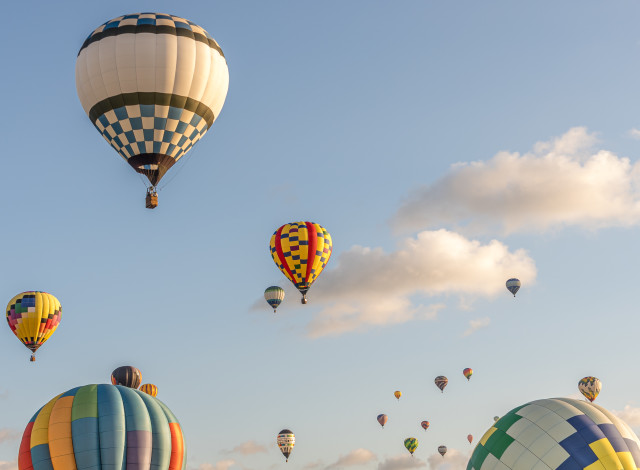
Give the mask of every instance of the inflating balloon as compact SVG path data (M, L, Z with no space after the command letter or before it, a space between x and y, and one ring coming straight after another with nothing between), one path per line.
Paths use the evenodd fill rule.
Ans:
M377 416L377 420L382 427L383 428L385 427L383 426L387 423L388 419L387 415L385 414L380 414Z
M302 295L301 303L307 304L306 294L312 284L320 274L326 265L331 255L332 249L332 242L330 234L321 225L311 222L296 222L280 226L273 234L270 241L270 252L275 263L281 271L294 285Z
M429 427L430 426L430 422L428 421L422 421L421 423L421 427L426 431Z
M7 306L6 315L7 322L12 331L21 342L32 352L30 361L34 363L36 351L48 340L58 327L61 317L61 305L57 298L45 292L37 291L28 291L17 295L11 299Z
M157 207L157 185L166 172L191 149L213 124L222 109L228 89L229 75L226 60L219 45L204 29L189 20L173 15L157 13L137 13L117 17L101 25L89 35L80 49L76 62L76 88L81 103L91 122L110 145L137 172L146 176L150 184L147 193L147 208Z
M507 289L513 294L514 298L521 286L521 281L515 278L511 278L506 281L506 285Z
M567 398L555 398L534 401L515 408L503 416L500 421L489 428L478 442L467 466L468 470L500 469L505 470L542 469L561 470L576 469L640 469L640 441L630 427L614 414L602 407L586 401Z
M142 385L141 385L139 390L152 396L155 397L157 396L158 390L157 386L153 384L144 384Z
M399 400L402 395L402 392L400 391L395 391L394 394L395 397Z
M435 381L436 386L443 392L448 383L448 379L444 376L438 376L439 377L436 377L434 383Z
M114 385L120 385L131 388L136 389L140 386L141 380L141 372L136 368L132 366L122 366L117 368L112 372L111 377L111 383Z
M473 373L473 370L470 368L466 368L463 370L463 374L468 381L469 381Z
M80 469L109 470L130 468L164 470L179 470L186 466L185 442L180 424L168 407L154 397L130 388L105 384L76 387L55 397L37 411L26 426L19 449L18 470L33 470L38 469L61 470Z
M406 448L410 453L413 456L414 451L417 449L418 445L418 440L415 438L408 438L404 440L404 444Z
M602 388L602 384L600 380L595 377L589 376L581 379L578 384L579 391L590 401L592 402L596 399L600 392Z
M295 443L295 436L293 432L287 429L285 429L280 431L277 438L277 444L280 450L285 457L287 462L290 455L294 447Z
M278 286L272 286L265 289L264 296L267 302L273 309L274 313L276 313L276 309L281 303L284 299L285 295L285 290Z

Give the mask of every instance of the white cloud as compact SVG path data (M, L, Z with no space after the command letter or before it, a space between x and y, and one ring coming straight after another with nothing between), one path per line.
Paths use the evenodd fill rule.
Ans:
M480 319L474 320L470 320L469 324L469 328L463 333L463 336L468 336L470 335L479 329L487 327L490 323L490 319L489 317L485 317Z
M18 467L17 460L13 460L15 461L0 461L0 470L18 470Z
M628 426L632 427L636 427L640 426L640 407L634 407L630 405L626 405L623 410L610 410L613 414L624 421Z
M640 130L635 128L633 128L628 131L629 136L635 139L640 139Z
M446 226L457 228L464 227L467 233L499 231L504 234L529 231L537 232L569 226L576 226L591 229L613 226L630 226L640 223L640 163L631 164L628 158L619 157L608 151L593 149L598 140L583 127L575 127L554 141L537 143L531 152L525 154L500 152L487 161L474 161L453 165L448 174L431 184L414 191L399 209L393 220L394 226L401 230L418 230Z
M417 319L433 319L444 306L440 303L414 306L412 296L458 295L491 297L506 292L504 284L506 279L515 275L525 283L532 283L536 276L535 263L524 250L509 251L507 246L495 239L485 244L446 230L442 229L435 231L424 231L413 237L402 240L397 250L389 253L377 248L355 246L343 253L335 260L333 269L323 272L323 277L310 292L310 302L315 305L322 304L322 309L312 320L308 327L308 334L312 337L341 334L377 326L403 323Z
M388 459L378 465L378 470L401 470L421 468L426 467L426 463L417 458L413 456L406 455L406 456L388 458Z
M377 458L374 453L366 449L360 448L355 450L344 456L342 456L334 463L326 467L326 470L336 469L340 469L347 466L356 466L371 462L377 460Z
M267 452L267 450L265 446L259 444L254 441L248 441L243 443L242 443L237 446L233 449L224 451L224 453L229 454L233 454L250 455L258 453Z
M430 470L466 470L468 462L471 456L471 452L462 453L455 449L448 449L447 453L445 454L444 459L439 453L435 453L429 456L428 461Z
M207 463L201 464L198 468L198 470L229 470L231 467L236 465L236 461L229 459L227 460L220 461L214 464Z

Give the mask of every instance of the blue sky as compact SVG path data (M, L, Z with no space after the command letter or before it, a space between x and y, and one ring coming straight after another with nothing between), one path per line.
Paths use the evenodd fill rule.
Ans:
M639 188L638 150L639 7L636 2L455 2L218 2L116 1L14 2L4 7L11 22L2 29L4 110L1 116L4 174L0 202L5 222L0 289L7 302L20 291L37 289L54 293L64 306L61 326L33 364L7 327L0 346L6 379L0 387L0 461L13 470L22 429L36 410L56 394L81 384L107 382L112 368L134 364L179 418L186 432L190 470L285 469L274 439L287 426L297 434L296 446L287 469L461 469L470 450L466 435L480 437L496 416L532 399L575 395L579 378L594 374L605 384L598 402L639 426L634 347L638 329L636 287ZM78 50L91 30L115 16L141 11L171 12L200 24L220 43L229 64L230 88L222 113L205 138L196 145L189 160L170 171L155 211L144 210L141 180L103 140L84 114L75 91L74 66ZM334 254L304 306L270 259L267 242L278 225L306 219L326 226L333 238ZM285 287L288 295L276 316L262 299L263 289L275 283ZM505 289L504 280L521 276L524 286L514 300ZM421 441L409 466L402 443L410 435ZM451 382L442 395L432 382L437 375L447 375ZM449 447L448 459L432 458L441 443ZM389 414L389 424L381 431L375 419L379 413ZM466 366L476 371L468 383L461 374ZM425 418L433 423L426 434L418 425ZM399 403L392 394L404 391Z

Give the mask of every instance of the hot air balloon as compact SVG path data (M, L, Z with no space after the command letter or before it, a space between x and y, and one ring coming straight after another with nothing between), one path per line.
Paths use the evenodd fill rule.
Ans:
M439 376L435 378L435 383L438 388L443 392L448 383L448 379L444 376Z
M185 442L180 424L168 407L156 398L131 388L103 384L75 387L53 398L35 413L27 425L22 437L18 458L18 470L48 469L53 470L85 469L106 470L130 468L164 470L179 470L186 466Z
M380 414L377 416L377 420L382 427L383 429L384 427L388 420L388 416L385 414Z
M418 446L418 440L415 438L408 438L404 440L404 444L406 448L410 453L413 457L414 450L415 451Z
M513 294L514 298L521 286L521 281L515 278L511 278L506 281L506 285L507 289Z
M595 400L599 394L602 388L602 384L600 380L595 377L589 376L581 379L578 384L579 391L591 402Z
M399 400L402 395L402 392L400 391L395 391L394 394L395 397Z
M443 458L447 451L447 447L443 445L442 445L438 447L438 451Z
M147 191L147 208L157 207L157 185L166 172L193 147L212 125L223 107L229 83L229 75L225 57L216 41L202 28L189 20L173 15L157 13L137 13L117 17L101 25L89 35L80 49L76 62L76 88L81 103L91 122L105 139L129 164L135 171L147 177L150 184Z
M285 276L292 282L302 295L301 304L307 304L306 294L312 284L325 267L331 255L332 247L331 235L321 225L311 222L295 222L281 226L275 231L270 240L270 250L273 260Z
M421 427L426 431L429 427L430 426L430 422L428 421L422 421L421 423Z
M540 469L566 470L571 469L640 469L640 441L632 429L612 412L588 401L565 398L553 398L533 401L517 407L505 414L498 425L492 425L478 442L466 467L468 470L495 469L509 470Z
M470 433L467 437L468 442L471 444L473 440L473 437Z
M267 302L273 309L275 314L277 308L284 299L285 295L285 290L278 286L272 286L265 289L264 296Z
M140 386L141 380L141 372L136 368L132 366L122 366L117 368L112 372L111 377L111 383L114 385L120 385L131 388L136 389Z
M61 305L57 298L45 292L37 291L27 291L13 297L7 306L6 317L8 325L16 336L32 353L30 359L31 363L35 361L35 355L38 348L48 340L58 327L61 317Z
M463 370L463 374L467 379L469 381L473 373L473 370L470 368L466 368Z
M141 385L139 390L152 396L155 397L157 396L158 390L157 386L153 384L144 384L142 385Z
M280 450L285 457L287 462L290 455L294 447L295 443L295 436L293 432L287 429L285 429L280 431L277 438L277 444Z
M494 416L493 421L494 419L494 422L500 421L498 420L500 419L499 416Z

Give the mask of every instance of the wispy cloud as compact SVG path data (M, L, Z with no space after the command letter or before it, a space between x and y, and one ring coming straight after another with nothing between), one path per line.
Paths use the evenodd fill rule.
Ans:
M427 466L427 464L418 458L407 455L408 456L391 457L382 462L378 466L378 470L404 470L411 469L422 468Z
M351 452L344 456L342 456L335 462L327 466L325 470L332 470L341 469L348 466L357 466L361 465L377 460L377 458L374 453L366 449L360 448Z
M636 139L640 139L640 130L635 128L633 128L628 131L628 135L633 138Z
M469 328L463 332L463 336L468 336L472 334L479 329L487 327L490 323L490 317L485 317L483 318L469 321Z
M18 465L17 460L13 460L15 461L0 461L0 470L18 470Z
M263 453L268 451L265 446L259 444L254 441L247 441L240 444L232 449L223 451L223 453L228 454L233 454L250 455L258 453Z
M206 463L202 464L197 467L198 470L229 470L231 467L236 465L236 461L229 459L220 461L214 464ZM4 470L1 467L0 470Z
M413 237L402 240L395 251L386 252L380 248L355 246L343 253L335 260L333 269L324 272L322 280L314 286L309 296L313 305L322 305L322 309L312 320L308 326L308 334L312 337L341 334L384 325L398 324L418 319L433 319L445 306L441 303L421 304L415 305L413 296L457 295L490 297L503 293L505 279L517 275L523 282L532 283L536 276L535 263L523 249L512 251L497 239L484 244L479 241L469 239L457 233L442 229L435 231L424 231Z
M635 407L631 405L627 404L622 410L610 410L613 414L624 421L628 426L632 427L636 427L640 426L640 407Z
M400 230L421 230L444 226L470 233L491 233L538 232L570 226L594 229L612 226L630 226L640 223L640 162L632 164L628 158L619 157L609 151L594 149L598 139L582 127L575 127L555 140L537 143L531 151L525 154L501 152L488 160L455 164L444 177L413 192L403 204L393 219L393 226Z
M21 432L14 429L5 428L1 428L3 429L0 429L0 443L15 441L21 438L22 434Z
M429 456L428 461L430 470L466 470L468 462L471 456L471 452L467 452L463 453L455 449L449 449L443 458L439 453L435 453Z

